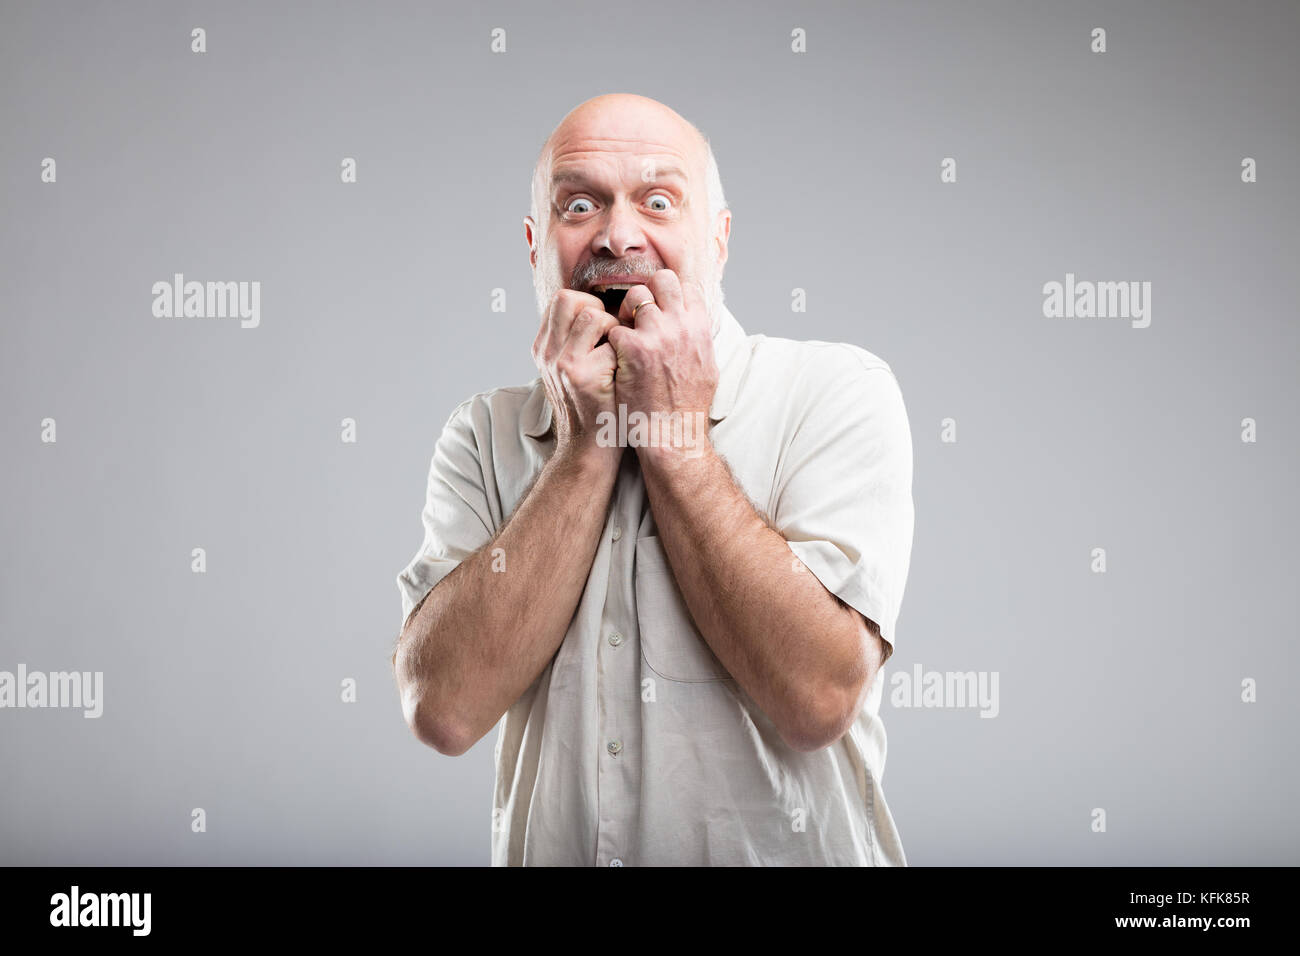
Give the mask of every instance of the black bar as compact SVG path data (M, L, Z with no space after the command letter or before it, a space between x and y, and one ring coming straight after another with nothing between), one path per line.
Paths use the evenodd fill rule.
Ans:
M1286 930L1283 911L1294 868L991 868L643 870L616 868L511 872L491 869L387 868L147 868L9 868L0 910L6 941L75 935L79 943L97 944L102 939L216 942L285 941L329 944L374 942L425 933L431 946L448 946L461 929L480 942L535 935L549 945L600 939L608 932L620 943L644 938L677 949L685 919L692 925L690 936L735 940L787 931L810 941L849 929L851 939L867 941L902 933L920 943L1108 939L1176 946L1205 940L1230 946L1258 929ZM144 895L132 898L139 908L127 910L123 896L110 899L106 917L118 906L119 926L52 926L51 917L70 923L73 886L79 899L78 920L100 913L101 894L149 894L148 934L142 934ZM1205 919L1246 920L1243 925L1187 925ZM1150 925L1118 925L1118 920L1149 919Z

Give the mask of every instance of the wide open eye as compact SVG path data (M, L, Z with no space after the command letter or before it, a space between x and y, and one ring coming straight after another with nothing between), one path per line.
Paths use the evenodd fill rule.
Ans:
M567 202L565 208L567 212L581 214L594 210L594 204L588 199L581 197L575 197ZM587 208L577 208L583 206Z
M670 210L673 204L671 198L664 194L660 193L655 193L647 201L656 212L665 212Z

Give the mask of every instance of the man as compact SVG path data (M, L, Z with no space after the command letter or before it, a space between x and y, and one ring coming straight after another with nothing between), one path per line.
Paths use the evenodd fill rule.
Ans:
M454 410L435 448L428 480L424 546L398 578L406 621L393 660L405 718L419 739L446 755L461 754L498 725L491 859L497 865L905 865L904 851L880 787L887 741L877 711L910 559L913 528L911 439L901 393L887 363L856 346L747 335L722 301L721 280L731 225L711 149L699 131L670 108L640 96L613 94L590 99L569 113L546 141L533 178L533 212L524 221L542 320L532 350L540 375L533 383L476 394Z

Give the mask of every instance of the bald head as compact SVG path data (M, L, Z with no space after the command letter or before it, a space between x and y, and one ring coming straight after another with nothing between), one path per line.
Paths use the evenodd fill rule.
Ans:
M705 184L709 219L713 219L727 206L715 157L707 138L698 128L668 106L648 97L626 93L602 94L583 102L568 113L553 130L543 145L533 172L531 187L531 216L540 225L545 225L538 215L545 207L552 166L557 151L563 152L566 146L600 141L647 142L673 144L690 161L692 178Z
M706 138L696 127L663 103L635 94L606 94L583 102L564 117L544 143L532 177L532 210L524 222L539 309L543 316L560 288L591 292L600 279L647 281L657 270L670 269L683 281L699 282L714 316L724 297L721 286L731 222L713 153Z

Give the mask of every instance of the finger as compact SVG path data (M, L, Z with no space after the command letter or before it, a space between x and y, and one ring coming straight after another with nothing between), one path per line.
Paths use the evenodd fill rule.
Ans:
M546 349L549 337L550 323L548 317L544 316L533 344L532 351L535 361L540 361L544 359L546 355Z
M608 332L613 328L621 327L620 320L606 312L602 313L600 329L600 335L596 343L597 347L603 346L607 341Z
M569 289L562 289L557 293L550 314L551 335L554 341L562 345L567 342L574 321L585 309L593 308L600 312L604 312L604 306L600 299L591 294Z
M574 320L564 347L583 357L592 351L603 336L608 332L611 327L619 325L619 320L604 311L598 306L583 309Z
M688 311L703 310L707 304L707 299L704 284L699 278L692 278L682 284L683 299Z
M623 353L626 349L629 343L635 341L639 336L637 331L620 323L607 332L608 346L614 349L617 355ZM648 310L654 306L646 306ZM642 314L647 310L643 309Z
M658 308L655 298L648 287L644 285L637 285L628 291L620 308L619 319L630 327L638 327L643 328L653 325L657 318Z
M670 312L683 310L685 306L681 282L677 274L669 269L662 269L655 272L651 277L648 284L655 301L664 312Z
M602 369L603 373L600 379L602 386L608 387L614 383L616 375L617 361L617 353L614 347L608 342L595 349L591 354L593 359L598 361L598 366Z

